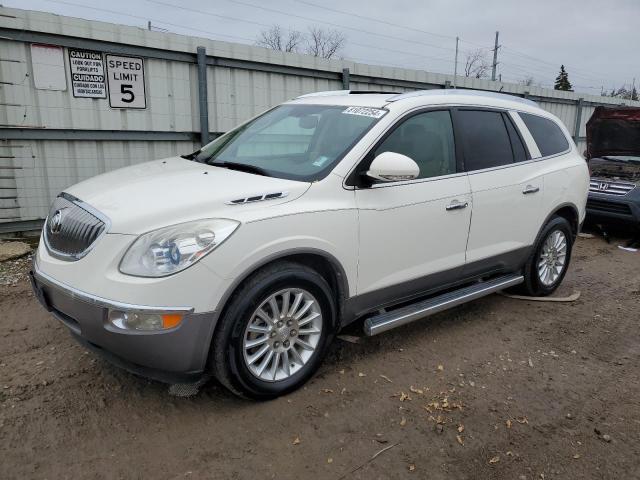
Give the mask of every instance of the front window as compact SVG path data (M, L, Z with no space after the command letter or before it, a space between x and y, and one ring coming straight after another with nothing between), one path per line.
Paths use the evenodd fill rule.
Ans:
M319 105L282 105L271 110L259 117L227 133L205 146L191 158L199 162L258 173L276 177L304 181L313 181L324 177L362 137L387 111L375 108Z

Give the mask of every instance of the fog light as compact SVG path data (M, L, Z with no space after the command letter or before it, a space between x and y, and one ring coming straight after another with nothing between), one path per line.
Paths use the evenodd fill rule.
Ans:
M183 316L179 314L170 314L148 313L111 310L109 313L109 321L115 326L120 329L144 331L149 331L173 328L179 325L182 320Z

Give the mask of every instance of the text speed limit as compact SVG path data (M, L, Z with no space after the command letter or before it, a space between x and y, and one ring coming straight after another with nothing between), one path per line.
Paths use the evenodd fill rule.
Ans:
M146 101L143 59L138 57L120 56L107 54L106 57L109 94L109 103L112 108L135 108L142 109L146 108Z

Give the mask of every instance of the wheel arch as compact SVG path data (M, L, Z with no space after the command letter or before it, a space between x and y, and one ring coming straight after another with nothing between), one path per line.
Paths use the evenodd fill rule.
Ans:
M336 321L336 330L340 327L344 302L349 296L350 289L347 274L340 261L331 254L323 250L312 248L298 248L278 252L263 258L246 269L233 282L222 295L217 309L218 319L222 316L233 294L255 273L268 266L281 261L290 261L304 265L315 270L325 278L335 295L338 317Z
M540 233L544 227L549 221L553 216L559 216L566 219L571 226L571 228L574 239L577 235L579 231L580 226L579 221L579 211L576 205L569 202L567 202L556 206L554 210L546 217L539 230Z

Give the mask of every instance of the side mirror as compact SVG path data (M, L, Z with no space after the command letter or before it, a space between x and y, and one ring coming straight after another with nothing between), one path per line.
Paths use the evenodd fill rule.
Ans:
M379 181L386 182L409 180L417 178L420 172L419 167L416 162L409 157L395 152L383 152L374 158L366 175L371 178Z

